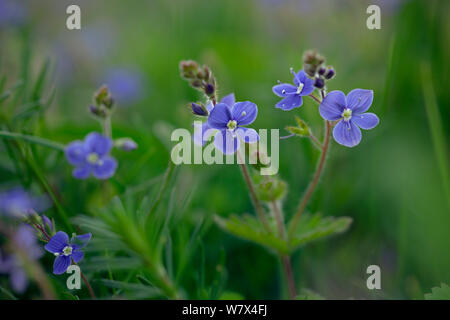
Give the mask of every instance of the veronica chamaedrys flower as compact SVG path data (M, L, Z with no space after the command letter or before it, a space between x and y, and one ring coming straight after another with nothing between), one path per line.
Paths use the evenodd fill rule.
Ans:
M89 233L82 235L76 236L74 235L70 241L68 236L64 231L60 231L55 234L45 246L44 248L49 252L54 254L56 258L54 262L53 271L54 274L60 274L64 273L71 264L73 259L73 262L77 263L83 259L84 253L80 250L87 245L91 238L93 234Z
M200 124L194 122L194 133L193 138L194 142L198 145L204 145L208 141L210 136L216 131L209 126L208 121L206 121ZM223 97L219 102L227 105L231 109L235 102L235 97L234 92ZM209 116L214 107L213 103L210 102L205 106L208 113L204 116Z
M378 125L379 119L374 113L365 113L371 106L373 99L373 90L353 89L347 96L341 91L333 91L327 94L319 106L319 112L324 119L330 121L339 121L333 129L333 138L340 144L349 147L353 147L359 144L361 140L361 132L360 128L367 130L371 129Z
M240 143L238 137L247 143L253 143L258 141L259 137L256 131L253 129L242 127L251 124L256 118L258 110L256 104L249 101L244 102L237 102L230 108L226 103L218 103L212 110L208 119L208 124L210 128L219 130L214 137L214 143L217 148L225 154L234 154L239 147Z
M73 176L78 179L87 179L91 174L98 179L107 179L113 176L117 168L117 161L112 157L109 154L113 146L113 141L109 138L96 132L92 132L86 136L85 141L73 141L66 147L65 151L66 157L69 163L75 166L73 172Z
M18 188L11 189L0 193L0 214L18 218L29 215L33 211L39 212L44 210L49 207L49 199L45 197L36 197L27 192L23 188L18 187Z
M314 90L314 80L310 79L303 70L296 73L291 68L291 73L293 73L294 77L293 81L295 85L284 83L273 86L273 92L278 96L284 98L276 104L276 108L279 108L286 111L292 110L294 108L300 107L303 103L303 98L301 97L311 94Z
M43 255L43 251L37 242L37 239L32 228L27 225L21 225L15 232L12 239L11 239L14 244L13 248L21 250L21 254L13 253L9 255L5 255L0 252L0 273L5 273L9 274L10 281L12 289L17 293L23 293L26 289L28 285L28 278L25 270L24 269L24 259L37 260ZM22 256L26 254L26 258Z

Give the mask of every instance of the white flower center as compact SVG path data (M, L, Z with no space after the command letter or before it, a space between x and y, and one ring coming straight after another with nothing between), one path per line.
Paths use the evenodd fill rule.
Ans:
M343 117L345 121L349 121L351 119L352 115L352 110L348 108L344 109L344 110L342 114L342 118Z
M73 250L71 246L67 246L62 250L64 255L64 256L68 256L71 255Z
M234 130L237 126L237 121L235 120L230 120L227 125L228 130L233 131L234 131Z
M300 84L299 85L296 93L299 94L301 93L304 86L304 84L300 82Z
M99 155L96 153L91 153L87 155L86 160L91 164L96 164L99 160Z

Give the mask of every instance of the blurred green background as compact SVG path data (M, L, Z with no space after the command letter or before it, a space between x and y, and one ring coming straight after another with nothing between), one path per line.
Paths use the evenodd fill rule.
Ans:
M88 213L105 204L105 187L109 196L144 186L146 182L163 172L169 159L171 128L191 128L192 117L186 103L202 98L179 77L178 62L184 59L193 59L210 66L218 80L220 96L234 92L238 101L250 100L258 104L259 112L254 128L281 128L294 123L294 114L304 117L319 136L323 130L316 104L308 100L301 109L285 112L274 107L278 99L270 90L277 80L290 82L289 67L302 68L302 52L313 47L326 56L327 64L334 65L337 75L327 89L348 92L355 88L374 89L374 100L371 110L380 116L380 126L364 133L362 143L352 150L333 143L322 182L309 207L310 211L329 215L354 217L354 222L348 232L331 240L316 243L294 255L293 264L298 286L316 291L327 298L419 299L434 286L450 281L450 210L448 166L449 107L450 2L443 1L324 1L277 0L231 1L190 0L182 1L130 1L108 0L86 1L13 1L22 7L13 17L0 14L0 44L1 72L7 75L10 86L24 75L24 61L29 61L30 77L36 77L45 62L50 64L47 93L56 93L42 120L29 122L24 130L64 143L81 138L90 131L99 129L98 123L88 114L93 92L105 82L118 98L119 108L113 119L113 135L131 137L139 143L139 149L131 153L116 154L121 166L110 184L98 184L95 180L78 181L71 178L71 169L59 155L42 156L39 164L71 213ZM255 245L232 237L212 224L203 238L206 266L214 267L221 247L225 250L228 274L226 290L239 293L246 298L279 298L280 277L277 259ZM187 224L215 214L254 212L237 166L184 165L176 169L177 184L170 187L189 193L190 201L185 215ZM293 138L280 142L280 176L291 185L284 206L286 213L292 213L314 169L318 154L305 139ZM366 267L373 264L380 265L382 273L382 290L369 291L366 287ZM66 30L66 6L78 3L82 14L82 30ZM381 7L381 30L368 30L366 9L372 3ZM2 185L20 181L15 173L4 170L0 173ZM1 156L7 168L8 157Z

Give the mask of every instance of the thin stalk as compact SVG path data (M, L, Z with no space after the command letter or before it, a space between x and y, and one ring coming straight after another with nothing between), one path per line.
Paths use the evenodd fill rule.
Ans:
M320 104L321 102L319 99L312 94L310 94L309 97L313 98L316 102Z
M331 124L329 121L325 121L325 134L322 152L319 159L317 167L312 180L300 202L297 210L289 224L289 229L288 234L291 238L300 220L301 216L307 205L316 188L324 168L325 163L327 154L329 147L330 138Z
M83 272L80 271L80 274L86 286L87 287L91 297L94 300L96 300L96 297L94 292L89 282L83 273Z
M266 231L270 233L271 231L261 203L258 198L254 186L247 168L244 162L241 154L239 150L237 152L240 161L239 165L240 165L243 176L248 188L250 197L254 206L260 221L266 230Z
M289 255L285 254L280 254L280 259L283 266L283 270L285 274L290 299L296 299L296 291L294 274L293 274L291 261ZM283 215L277 203L274 199L271 203L272 206L280 237L289 245L288 240L286 236L285 224L284 223Z
M6 138L9 139L21 140L37 144L54 149L60 151L64 151L65 147L64 145L50 140L35 136L22 134L18 133L15 133L7 131L0 131L0 137Z
M103 127L104 135L109 138L112 138L112 131L111 120L111 116L109 115L107 115L103 122Z
M153 202L152 206L149 211L146 218L148 220L153 213L155 212L159 205L165 192L166 192L168 185L168 183L172 175L174 168L174 163L170 160L167 168L159 191L154 202Z

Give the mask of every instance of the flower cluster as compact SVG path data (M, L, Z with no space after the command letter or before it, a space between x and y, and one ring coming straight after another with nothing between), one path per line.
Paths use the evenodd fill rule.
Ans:
M307 51L304 56L304 64L303 69L297 73L291 71L294 75L294 85L285 83L280 84L273 86L273 92L278 96L284 98L274 106L286 111L299 107L303 104L302 96L310 96L319 102L318 98L313 95L315 89L320 90L322 96L324 96L319 106L319 112L323 119L327 121L331 121L336 124L333 130L333 136L336 142L347 147L353 147L359 144L361 140L361 129L369 130L377 126L379 122L379 118L375 114L366 112L371 106L373 99L373 90L356 89L352 90L347 96L341 91L333 91L325 95L326 81L332 79L336 73L332 67L324 67L325 58L314 51ZM310 131L303 128L298 128L289 127L288 130L293 133Z

